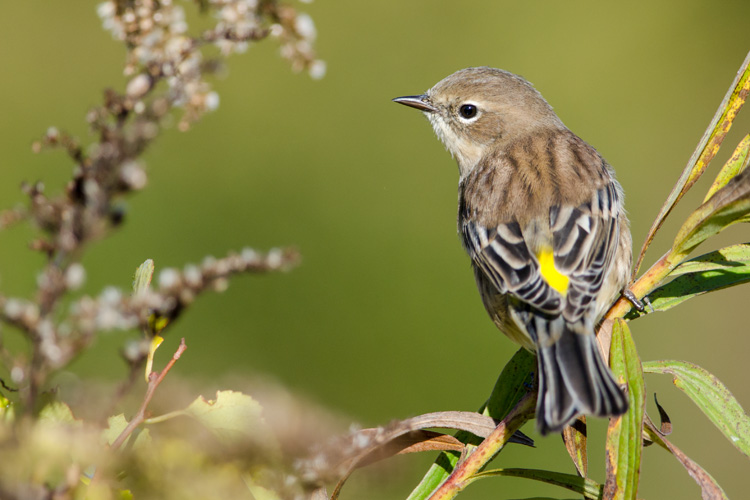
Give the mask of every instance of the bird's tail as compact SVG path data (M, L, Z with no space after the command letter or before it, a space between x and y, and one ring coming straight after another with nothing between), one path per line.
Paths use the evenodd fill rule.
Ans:
M571 324L565 323L562 327L562 332L554 342L545 342L543 338L537 345L537 351L539 378L539 393L536 412L538 430L543 434L560 431L580 414L585 414L603 417L620 415L626 412L628 408L627 398L614 379L612 373L602 359L595 335L581 323Z

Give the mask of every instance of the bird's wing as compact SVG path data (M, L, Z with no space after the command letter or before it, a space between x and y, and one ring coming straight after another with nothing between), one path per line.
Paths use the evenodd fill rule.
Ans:
M615 183L609 183L595 192L590 200L576 207L561 205L551 206L549 215L552 244L532 252L527 244L528 236L515 220L489 228L477 222L463 217L461 228L463 241L473 261L500 293L508 293L538 310L550 314L563 314L568 321L576 321L592 306L603 283L605 273L617 248L618 221L619 211Z
M622 209L618 199L619 195L614 182L610 182L594 192L591 199L575 208L567 207L551 207L550 212L550 228L553 234L554 260L556 269L570 279L565 299L564 316L569 321L576 321L593 305L601 289L618 247L619 223Z
M461 229L464 243L474 263L484 274L500 293L508 293L544 312L558 315L562 310L562 295L553 288L543 276L539 261L529 250L518 222L503 223L492 228L488 228L474 221L464 220Z

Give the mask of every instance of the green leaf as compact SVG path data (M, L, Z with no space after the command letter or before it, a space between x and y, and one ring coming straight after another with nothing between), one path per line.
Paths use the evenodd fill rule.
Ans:
M581 494L587 499L596 500L601 498L602 494L602 486L591 479L581 477L576 475L544 470L513 468L497 469L482 472L473 476L472 481L485 478L499 476L519 477L538 481L553 485L560 486L576 493Z
M117 439L127 426L128 422L123 414L109 417L107 421L108 425L107 429L103 430L101 435L103 440L110 445ZM151 445L152 440L148 429L136 429L126 442L126 443L133 442L133 448L142 447ZM132 441L134 436L136 441Z
M63 402L57 401L45 406L41 411L38 419L43 422L54 423L61 423L82 425L82 421L75 419L69 406Z
M207 400L200 396L195 400L184 410L184 414L191 416L198 421L214 434L222 443L228 446L260 446L268 452L278 453L278 445L270 428L262 417L262 406L251 397L242 393L233 391L218 391L216 400Z
M668 276L676 278L652 292L647 296L654 311L665 311L672 308L693 297L709 292L745 283L750 281L750 244L744 243L724 248L695 258L684 262L675 268ZM650 307L647 311L639 312L633 308L627 315L627 319L634 319L651 311Z
M634 276L640 267L646 252L654 237L666 218L677 203L682 197L698 180L718 151L736 116L742 107L750 89L750 53L749 52L737 73L735 78L691 157L675 185L662 206L648 233L633 269Z
M107 421L108 425L107 429L102 431L102 437L107 443L111 445L115 440L125 429L128 423L123 413L118 415L109 417Z
M497 420L504 418L523 396L527 393L533 382L533 374L536 368L536 357L526 349L520 348L503 369L488 400L479 411ZM420 482L412 492L407 500L420 500L428 498L433 491L449 476L458 460L459 454L442 452ZM455 438L464 443L478 444L481 440L471 433L463 432L457 432Z
M257 484L253 478L248 474L244 474L243 479L254 500L280 500L278 493L274 491Z
M119 500L134 500L134 496L130 490L120 490L117 492Z
M137 269L134 276L133 286L134 294L137 295L146 291L149 289L152 279L154 271L154 261L151 259L146 259Z
M734 177L745 169L750 159L748 153L750 150L750 134L745 136L739 144L730 158L722 168L707 193L704 203L717 191L728 183L730 179Z
M750 243L742 243L723 248L719 250L702 255L685 262L680 265L671 272L669 276L676 276L694 273L700 273L708 271L730 271L750 265Z
M491 417L496 420L500 420L506 416L530 390L534 381L534 374L536 370L536 356L524 348L520 348L506 365L497 380L489 398L481 410L482 413Z
M629 409L624 415L610 420L606 443L606 455L607 477L604 487L604 499L636 499L639 482L645 402L645 388L641 363L627 325L623 319L617 319L613 325L610 359L612 371L620 385L627 383Z
M11 401L0 394L0 421L7 422L11 422L15 420L15 410L14 405Z
M581 415L570 425L564 428L562 432L563 440L567 451L578 473L582 477L588 477L587 436L587 427L585 415Z
M643 362L644 371L650 373L660 373L673 375L673 384L685 392L737 449L746 456L750 457L750 419L738 402L724 384L713 375L702 368L689 362L669 360Z
M711 236L715 235L725 228L737 222L743 217L750 213L750 171L745 170L730 180L724 187L720 189L706 202L699 207L690 215L677 234L670 255L672 261L678 260L690 253L694 248Z

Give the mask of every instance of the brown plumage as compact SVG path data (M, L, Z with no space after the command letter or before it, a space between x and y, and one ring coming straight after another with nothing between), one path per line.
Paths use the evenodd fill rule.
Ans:
M460 173L458 227L465 249L471 257L477 284L485 307L498 328L515 341L537 353L539 370L538 427L542 433L559 431L581 413L602 416L620 415L627 410L627 399L614 380L602 357L593 331L603 315L627 283L631 262L631 239L621 189L614 176L614 171L594 149L566 128L540 94L525 79L504 71L490 68L468 68L447 77L423 95L398 98L394 101L423 110L439 137L457 161Z

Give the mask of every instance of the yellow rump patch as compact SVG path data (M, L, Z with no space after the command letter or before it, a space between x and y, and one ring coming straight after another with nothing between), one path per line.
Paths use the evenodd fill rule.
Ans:
M551 247L543 247L537 255L540 266L540 272L545 281L554 289L564 296L567 294L569 283L569 278L558 271L555 266L554 261L554 255Z

